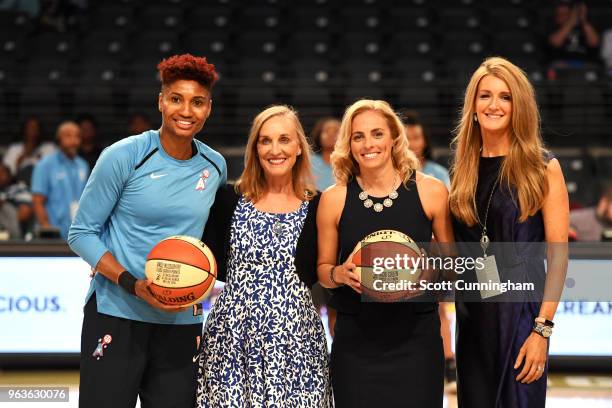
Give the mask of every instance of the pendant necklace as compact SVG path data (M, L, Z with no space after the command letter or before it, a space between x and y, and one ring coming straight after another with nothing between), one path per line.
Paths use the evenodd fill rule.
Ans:
M498 180L496 180L491 190L488 200L485 212L484 225L481 221L477 210L476 213L476 217L478 222L481 227L482 231L480 240L480 244L483 251L484 256L487 257L486 252L489 246L490 240L487 234L487 224L488 214L493 194L498 183Z

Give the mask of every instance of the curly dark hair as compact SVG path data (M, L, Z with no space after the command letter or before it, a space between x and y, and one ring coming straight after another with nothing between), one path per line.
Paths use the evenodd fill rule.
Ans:
M169 85L178 80L193 80L199 83L208 90L211 90L213 86L218 79L218 75L213 64L208 63L205 57L196 57L190 54L184 54L180 55L175 55L165 59L160 62L157 67L163 87Z

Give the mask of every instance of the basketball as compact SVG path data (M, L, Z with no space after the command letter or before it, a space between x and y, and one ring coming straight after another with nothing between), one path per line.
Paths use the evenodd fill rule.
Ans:
M155 298L163 304L177 306L189 306L201 302L211 291L216 280L217 268L214 256L208 247L198 239L187 236L172 236L159 242L148 254L145 266L145 273L148 279L152 282L149 288Z
M420 248L409 236L401 232L393 230L380 230L370 234L361 240L355 247L351 255L351 260L356 266L355 272L360 276L362 293L375 301L389 302L402 300L419 295L420 291L408 287L406 283L411 282L416 288L421 277L422 271L419 260L422 256Z

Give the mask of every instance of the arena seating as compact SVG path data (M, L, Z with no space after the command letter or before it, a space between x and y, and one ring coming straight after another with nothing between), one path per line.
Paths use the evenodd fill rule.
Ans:
M20 13L0 12L0 127L5 135L15 134L24 116L37 114L50 130L62 119L85 111L93 114L101 125L99 134L107 144L124 136L128 116L134 112L147 112L155 125L159 121L156 104L158 88L155 65L163 57L184 51L207 56L218 68L221 78L214 92L213 114L203 136L215 147L242 146L253 114L268 104L282 102L296 106L307 129L322 115L340 115L346 105L361 97L384 98L397 107L418 110L431 129L434 144L446 147L456 120L467 78L485 56L504 55L525 69L535 85L543 119L542 127L547 144L552 147L607 146L612 122L612 87L603 70L592 68L549 81L545 38L551 27L552 3L548 1L508 0L262 0L243 2L236 0L109 0L91 3L88 12L62 34L42 29ZM608 0L590 0L590 16L601 31L612 26L612 2ZM589 178L590 164L575 174L580 183ZM609 166L594 159L592 169L610 172Z

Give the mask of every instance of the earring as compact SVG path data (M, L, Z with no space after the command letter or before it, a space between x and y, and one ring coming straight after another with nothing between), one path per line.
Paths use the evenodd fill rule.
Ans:
M475 123L479 123L478 122L477 114L475 112L473 115L473 120Z

